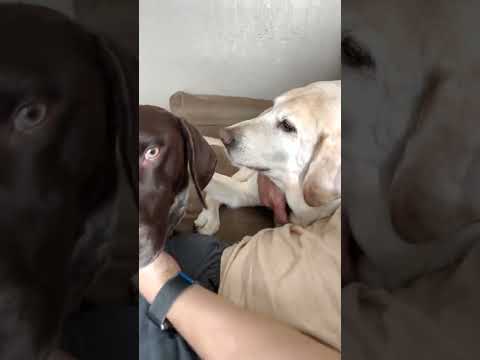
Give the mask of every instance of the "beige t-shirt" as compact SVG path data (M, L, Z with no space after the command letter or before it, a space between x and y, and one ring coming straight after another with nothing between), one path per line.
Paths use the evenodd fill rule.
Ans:
M246 237L240 242L226 249L222 255L221 266L220 294L235 304L252 311L258 312L284 322L340 351L341 344L341 212L340 206L331 217L319 220L307 228L289 224L275 229L266 229L251 237Z

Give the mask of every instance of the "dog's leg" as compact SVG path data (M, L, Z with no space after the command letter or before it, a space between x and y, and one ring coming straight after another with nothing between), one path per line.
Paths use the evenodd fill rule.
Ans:
M232 178L216 173L213 177L206 189L206 198L207 208L201 212L195 221L195 225L199 233L211 235L217 232L220 226L219 208L223 204L233 208L245 206L256 206L260 204L260 201L258 193L257 174L254 170L242 168L231 177Z
M220 219L219 212L221 203L214 199L207 193L205 197L207 208L202 210L194 222L194 224L198 232L205 235L213 235L219 230L220 226Z
M259 174L254 170L248 168L242 167L230 178L240 182L245 182L249 179L254 176L256 176Z
M216 173L206 188L206 191L212 198L229 207L234 208L249 206L255 206L260 205L260 200L258 190L257 173L253 172L250 177L243 177L244 181L240 181L233 177L230 177ZM243 171L240 175L245 175Z
M216 173L210 183L205 190L206 194L205 201L206 201L207 209L203 209L195 221L194 224L199 233L207 235L213 235L219 230L220 224L220 208L222 203L232 207L242 206L238 201L234 204L239 206L232 206L229 200L232 198L228 195L229 190L227 188L225 195L225 188L224 183L228 183L231 179L231 192L233 193L237 190L242 193L243 189L239 190L233 181L240 183L251 181L250 187L253 189L255 185L252 177L256 178L257 172L247 168L242 167L230 178ZM209 137L204 137L208 144L212 146L217 146L226 149L220 139ZM221 189L219 194L216 193L217 188ZM221 184L217 187L213 184Z

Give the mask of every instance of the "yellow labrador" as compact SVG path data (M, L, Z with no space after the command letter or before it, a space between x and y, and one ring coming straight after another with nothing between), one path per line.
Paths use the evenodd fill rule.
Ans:
M357 1L345 0L342 4L342 77L348 84L344 90L343 125L343 156L344 174L343 191L348 201L343 209L347 215L353 237L366 256L361 262L358 271L361 280L372 284L396 288L421 275L444 267L459 259L480 236L480 196L477 190L480 183L478 81L480 53L474 51L479 45L475 36L479 13L455 2L443 0L435 2L380 0ZM460 1L466 5L475 3Z
M291 210L290 222L302 225L308 225L320 218L330 215L339 205L341 196L341 81L336 81L314 82L307 86L291 90L275 99L273 107L253 119L242 122L227 128L221 133L222 142L232 163L240 169L232 178L216 173L206 189L206 201L209 209L204 209L195 222L198 232L205 234L214 234L220 226L219 207L222 203L232 208L260 205L257 178L259 173L266 175L284 192L287 203ZM217 145L221 142L213 139L207 139L211 143Z

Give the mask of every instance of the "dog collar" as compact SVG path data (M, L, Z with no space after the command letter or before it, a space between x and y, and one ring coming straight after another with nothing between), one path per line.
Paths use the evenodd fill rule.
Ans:
M189 287L194 284L194 281L186 274L180 271L176 276L169 280L161 289L150 306L147 314L150 319L163 331L171 329L172 327L168 320L166 319L166 315L173 304L180 294Z

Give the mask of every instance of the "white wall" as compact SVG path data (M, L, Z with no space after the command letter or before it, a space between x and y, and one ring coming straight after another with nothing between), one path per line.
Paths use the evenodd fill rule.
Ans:
M285 90L317 80L340 79L340 44L341 0L141 0L140 7L140 102L144 104L154 104L167 107L169 96L176 91L185 90L190 92L272 98Z

